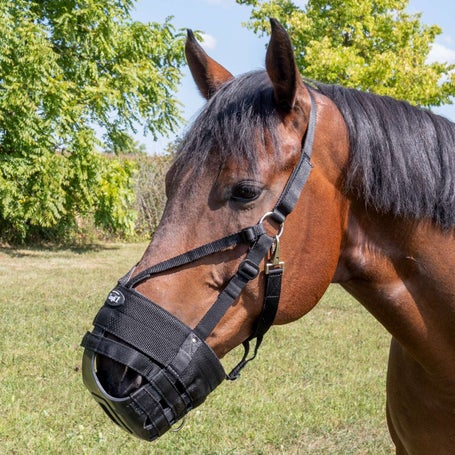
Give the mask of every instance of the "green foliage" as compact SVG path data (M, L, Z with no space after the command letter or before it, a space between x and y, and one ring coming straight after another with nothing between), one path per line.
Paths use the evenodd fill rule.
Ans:
M179 121L179 105L172 95L180 81L183 58L183 38L168 20L163 24L153 23L145 24L132 21L130 15L134 2L130 0L50 0L46 1L16 0L0 0L0 139L0 240L25 240L44 231L58 235L77 225L79 218L90 214L99 225L115 232L130 233L135 221L132 178L135 166L128 161L103 157L97 150L107 150L117 153L130 153L136 146L128 133L141 126L155 136L172 131ZM105 132L100 139L94 131Z
M136 206L138 214L135 231L142 237L149 238L151 234L155 231L161 218L166 200L165 187L165 175L172 161L173 155L169 152L168 154L151 156L143 155L139 155L135 160L138 169L135 179Z
M136 218L136 213L131 210L134 204L135 198L133 182L133 173L136 168L134 161L113 159L104 161L104 166L99 167L104 170L100 177L98 192L98 204L95 211L95 220L96 224L114 232L122 232L126 234L133 235Z
M428 26L421 23L421 15L406 13L407 0L310 0L303 9L290 0L235 0L240 4L253 6L249 26L257 33L266 33L269 29L268 17L275 17L290 31L295 49L298 64L306 77L328 83L334 83L403 99L420 106L437 106L451 102L451 97L455 95L455 65L440 62L430 63L427 60L432 44L442 30L436 25Z
M137 215L134 209L134 175L136 166L134 161L106 156L97 153L81 154L65 154L48 152L41 155L29 157L5 157L2 161L2 168L0 174L0 227L2 239L15 242L26 241L47 240L57 242L72 241L83 218L94 218L95 224L110 233L132 236Z

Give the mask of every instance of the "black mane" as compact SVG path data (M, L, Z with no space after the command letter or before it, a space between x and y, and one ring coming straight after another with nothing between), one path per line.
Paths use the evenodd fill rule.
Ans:
M367 205L381 212L417 219L429 218L444 229L455 225L455 124L444 118L401 101L334 85L311 82L309 86L315 88L334 102L344 117L350 137L350 160L345 180L345 191L356 194L365 200ZM249 164L254 171L257 160L257 144L266 145L266 141L271 141L276 153L280 153L276 131L279 118L273 98L272 86L265 70L246 74L224 85L206 105L186 135L178 151L175 164L177 171L192 169L201 171L215 153L219 164L231 159Z
M315 83L318 89L335 103L344 117L350 136L350 161L346 178L346 190L355 192L378 211L416 219L429 218L444 229L455 225L455 124L446 119L427 110L416 108L406 102L338 86Z

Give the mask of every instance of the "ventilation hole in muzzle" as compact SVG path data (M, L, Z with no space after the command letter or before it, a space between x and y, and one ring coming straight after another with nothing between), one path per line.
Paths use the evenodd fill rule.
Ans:
M149 416L147 416L144 422L144 429L148 430L153 429L155 428L152 422L151 421Z
M175 420L170 418L170 408L163 409L163 412L165 419L161 419L157 420L155 416L153 421L150 416L146 416L143 424L143 428L148 431L152 430L157 431L161 434L166 431L174 424Z
M173 425L178 418L179 417L175 416L173 411L170 406L165 399L160 399L159 404L163 411L164 415L169 423L169 425Z
M101 385L108 394L116 398L122 398L126 397L141 387L146 382L143 376L123 364L102 355L96 355L96 374Z

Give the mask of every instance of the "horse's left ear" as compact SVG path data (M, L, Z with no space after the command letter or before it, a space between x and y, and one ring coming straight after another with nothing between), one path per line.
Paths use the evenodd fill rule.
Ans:
M185 48L185 54L190 70L198 88L204 98L210 99L213 95L220 87L224 83L234 78L234 76L221 65L207 55L194 36L193 32L191 30L187 30L187 38Z
M301 77L297 68L291 41L287 32L283 26L275 19L270 19L272 32L266 55L266 69L274 89L275 100L280 108L288 112L294 107L296 96L298 82L300 81Z

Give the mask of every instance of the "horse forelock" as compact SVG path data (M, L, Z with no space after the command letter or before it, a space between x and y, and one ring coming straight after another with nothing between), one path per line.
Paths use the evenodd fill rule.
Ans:
M350 137L350 155L345 184L345 193L355 193L378 211L416 219L430 219L443 228L455 227L455 124L427 110L416 108L405 102L386 97L333 85L311 82L310 84L332 100L343 115ZM273 161L279 152L279 140L277 132L279 117L273 97L273 89L266 71L256 71L240 76L225 84L206 104L180 143L174 164L177 173L189 174L196 178L205 170L215 166L221 167L230 160L248 167L253 173L257 170L258 148L269 148L269 156Z
M345 120L350 136L350 156L346 179L345 192L355 193L378 211L415 219L430 219L440 227L447 228L455 225L455 124L446 119L427 110L416 108L405 102L386 97L333 85L327 85L315 82L316 87L337 105Z
M222 166L229 160L247 166L254 173L257 169L258 156L257 151L259 147L263 149L272 146L270 152L273 157L278 151L278 140L276 135L278 120L278 116L273 96L273 89L270 81L265 71L257 71L242 75L225 84L206 104L193 123L178 147L174 164L177 173L189 173L197 177L205 169L210 166Z

